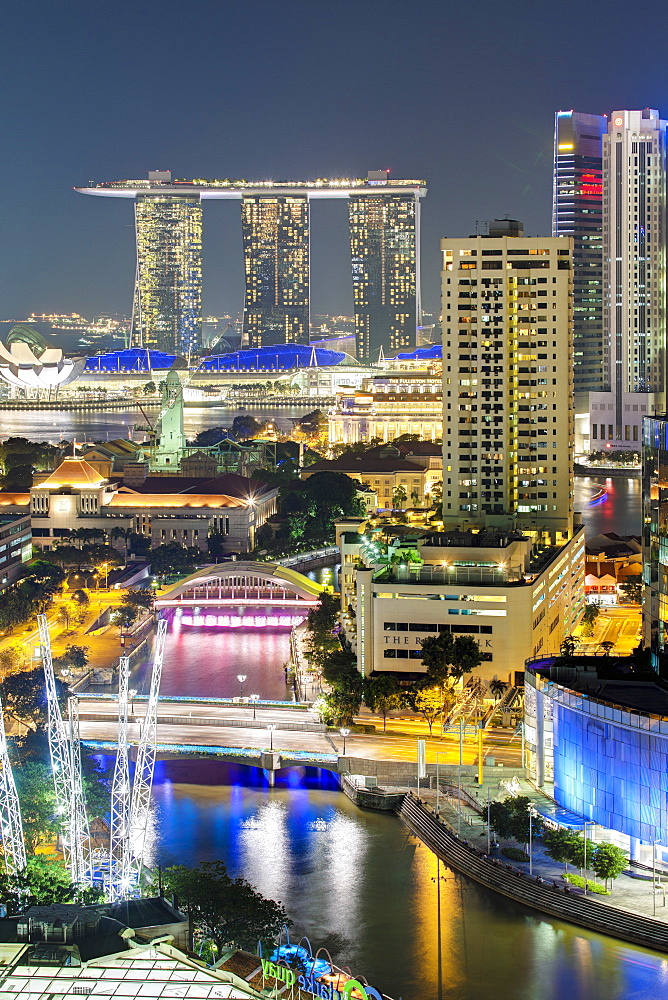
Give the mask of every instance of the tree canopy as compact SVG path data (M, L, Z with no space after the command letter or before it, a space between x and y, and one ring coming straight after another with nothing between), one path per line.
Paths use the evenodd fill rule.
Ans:
M190 912L196 928L201 936L212 939L220 956L225 946L233 943L254 952L259 939L267 946L274 941L282 926L292 924L282 905L264 897L243 878L231 878L221 861L203 863L195 869L179 865L167 868L162 874L163 888L177 897L177 904Z

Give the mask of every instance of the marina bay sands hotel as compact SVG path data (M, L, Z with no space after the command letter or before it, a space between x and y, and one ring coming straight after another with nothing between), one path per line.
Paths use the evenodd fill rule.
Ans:
M304 182L248 182L240 180L173 180L170 171L151 171L147 180L125 180L74 189L82 194L134 200L137 255L131 344L184 354L201 350L202 308L202 202L209 199L232 199L241 201L245 286L243 331L245 344L252 347L283 343L309 343L310 284L310 201L316 199L346 199L348 207L357 356L360 361L377 361L381 349L386 356L414 346L420 316L419 201L427 193L424 180L390 180L386 171L371 171L366 178Z

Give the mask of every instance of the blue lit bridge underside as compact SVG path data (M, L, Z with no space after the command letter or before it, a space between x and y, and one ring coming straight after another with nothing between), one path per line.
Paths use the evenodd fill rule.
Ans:
M205 744L198 745L186 744L157 743L156 748L156 758L160 760L209 758L218 760L224 763L234 763L251 767L266 768L268 752L258 748L225 747ZM320 753L311 751L281 750L275 752L279 758L278 767L270 768L276 770L291 767L314 766L337 772L339 757L333 753ZM89 753L101 753L114 756L116 750L116 742L101 740L82 740L82 748ZM135 757L136 747L130 747L130 756Z

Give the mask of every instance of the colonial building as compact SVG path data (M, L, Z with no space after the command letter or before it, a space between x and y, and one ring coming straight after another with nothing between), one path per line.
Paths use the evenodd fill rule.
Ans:
M348 453L334 460L322 460L304 468L301 473L301 478L306 479L319 472L333 472L342 473L359 482L368 485L377 496L378 508L430 507L433 503L432 488L442 480L442 461L440 445L429 445L434 454L425 449L417 454L404 457L397 446L387 445L370 450L364 453ZM423 442L410 442L418 447Z
M224 535L226 551L246 553L255 547L255 531L276 511L277 490L259 481L232 474L207 479L172 476L149 477L131 486L106 478L82 458L68 458L52 473L34 484L28 494L0 493L0 505L6 513L31 514L33 543L43 549L51 549L59 538L67 537L72 530L84 527L99 529L109 534L115 526L150 537L152 546L172 542L205 549L208 535L213 531Z
M424 440L431 441L441 440L443 430L443 396L441 379L421 371L366 379L359 391L338 393L335 405L329 413L328 429L330 445L378 441L386 443L404 434L413 434Z

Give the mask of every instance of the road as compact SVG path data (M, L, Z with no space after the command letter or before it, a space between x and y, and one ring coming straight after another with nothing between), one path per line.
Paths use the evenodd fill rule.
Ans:
M274 724L273 747L279 749L343 754L343 737L337 732L315 732L285 727L312 724L318 721L309 710L298 708L257 708L255 721L252 707L228 705L217 707L189 702L172 703L161 700L158 711L160 720L174 718L174 723L162 721L158 724L158 744L202 745L255 748L268 750L272 739L267 726ZM350 734L346 739L346 755L375 759L410 761L416 760L416 742L418 737L426 738L427 761L435 764L437 751L441 762L459 763L459 742L453 738L429 738L420 728L421 724L416 722L412 734L392 731L369 734ZM103 699L84 699L81 703L81 734L83 740L101 740L115 742L117 735L114 703ZM483 739L483 755L495 757L496 762L516 766L520 763L521 749L519 741L511 730L490 730ZM462 763L470 764L477 761L478 751L475 738L464 741ZM132 718L139 721L145 712L145 702L135 701ZM130 740L137 741L139 725L136 720L130 726ZM408 726L408 720L394 720L396 724ZM190 717L200 719L200 724L190 724Z
M603 607L596 620L590 637L582 636L583 625L578 626L574 632L579 641L581 650L594 652L599 649L602 642L612 642L614 646L613 653L617 655L630 655L641 641L642 637L642 625L641 608L637 605L622 605L615 607Z

